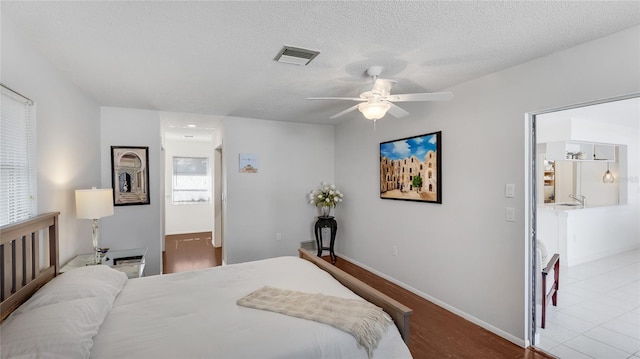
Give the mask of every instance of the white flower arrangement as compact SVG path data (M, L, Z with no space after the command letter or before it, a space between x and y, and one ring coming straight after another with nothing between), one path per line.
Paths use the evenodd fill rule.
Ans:
M338 203L342 202L343 195L334 185L330 185L323 181L320 186L309 194L309 203L313 204L317 207L328 207L335 208Z

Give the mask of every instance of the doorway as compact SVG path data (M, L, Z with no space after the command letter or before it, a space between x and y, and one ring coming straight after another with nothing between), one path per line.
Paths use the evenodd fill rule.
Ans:
M162 113L163 122L164 180L164 217L163 260L167 262L164 268L169 272L189 270L221 265L222 250L220 246L222 242L220 235L221 228L216 228L219 206L215 196L220 196L221 168L221 138L216 128L220 125L219 120L210 116L190 114Z
M609 356L630 357L640 352L640 312L640 299L637 295L637 286L640 282L640 236L638 204L639 200L638 170L640 166L640 100L639 93L536 113L527 114L528 143L527 190L530 194L527 202L529 243L528 247L529 309L527 315L532 345L559 357L591 358ZM542 257L550 258L556 252L561 259L558 304L547 309L545 330L541 328L541 301L543 296L540 284ZM555 146L561 144L563 151L560 157L550 154ZM615 182L607 182L604 177L610 170L616 178Z

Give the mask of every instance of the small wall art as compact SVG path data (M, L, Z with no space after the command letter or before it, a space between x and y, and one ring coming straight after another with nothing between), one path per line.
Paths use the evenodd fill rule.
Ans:
M258 159L256 154L244 153L239 153L239 173L258 173Z
M111 156L112 184L115 206L138 205L150 204L149 187L148 147L122 146L111 146Z
M380 198L437 203L442 203L442 196L441 137L441 131L432 133L380 143Z

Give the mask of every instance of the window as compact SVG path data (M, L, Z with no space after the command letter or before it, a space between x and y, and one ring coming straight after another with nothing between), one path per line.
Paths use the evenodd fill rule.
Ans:
M173 157L173 177L172 204L210 204L211 192L208 157Z
M36 215L36 177L35 154L35 109L32 101L7 88L2 85L0 99L0 225L5 225L27 219Z

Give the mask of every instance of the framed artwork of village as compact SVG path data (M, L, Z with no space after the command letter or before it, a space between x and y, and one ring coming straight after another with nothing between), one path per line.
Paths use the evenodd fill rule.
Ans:
M380 143L380 198L387 199L428 202L442 204L442 196L441 137L441 131Z

